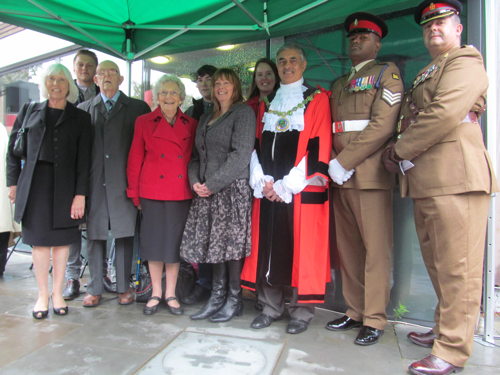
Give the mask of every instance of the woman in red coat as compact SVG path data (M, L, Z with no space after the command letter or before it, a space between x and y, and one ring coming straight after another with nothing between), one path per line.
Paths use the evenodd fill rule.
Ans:
M164 74L154 86L153 95L159 105L154 111L137 118L135 125L134 137L129 154L127 169L128 186L127 194L142 213L140 236L141 258L148 261L153 287L152 296L145 306L143 312L147 315L153 315L158 309L162 294L162 273L165 266L166 277L165 302L171 314L182 315L183 311L175 295L175 291L180 262L179 249L192 195L187 172L188 163L190 159L197 121L182 112L179 107L185 97L185 87L178 77Z

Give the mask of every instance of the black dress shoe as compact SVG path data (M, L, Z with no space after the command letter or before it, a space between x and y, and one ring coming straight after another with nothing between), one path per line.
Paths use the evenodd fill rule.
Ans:
M366 346L374 344L378 342L379 338L383 335L384 331L367 326L363 325L358 334L354 342L358 345Z
M177 307L174 307L172 306L167 302L177 300L177 298L175 297L169 297L165 299L165 303L170 313L174 315L183 315L184 313L183 309L181 306Z
M363 323L352 319L346 315L344 315L344 316L338 319L331 321L327 323L325 328L329 330L335 331L344 330L348 330L354 328L361 327L362 324Z
M184 304L191 305L200 302L202 302L209 298L210 294L210 290L207 289L197 284L196 284L192 291L189 295L182 298L181 297L181 302Z
M161 300L161 298L157 296L153 296L151 297L150 297L143 309L143 314L146 315L152 315L156 313L158 311ZM158 303L152 306L147 306L147 303L150 303L148 302L152 300L158 301Z
M292 334L298 334L303 332L307 330L309 322L303 320L297 319L292 319L288 324L287 329L287 333Z
M105 291L111 293L117 293L117 287L116 282L112 282L110 278L106 276L104 277L103 278L103 286Z
M68 279L66 285L66 286L63 292L63 296L64 300L72 300L76 298L80 295L80 284L79 280L73 279Z
M260 329L268 327L277 319L263 313L261 313L254 319L250 326L254 329Z
M462 371L464 369L461 367L457 367L446 361L440 358L433 355L429 355L420 361L412 362L408 368L410 373L416 375L449 375L449 374Z

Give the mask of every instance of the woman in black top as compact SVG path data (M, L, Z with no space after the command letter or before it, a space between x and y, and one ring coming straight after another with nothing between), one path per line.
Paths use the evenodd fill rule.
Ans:
M46 318L48 313L49 296L48 276L52 249L53 277L52 300L54 313L58 315L67 315L68 309L62 295L65 269L69 245L80 240L78 226L82 221L85 209L85 196L87 195L91 138L90 115L69 103L77 98L78 90L73 81L70 72L62 64L55 64L49 67L42 78L41 91L48 101L24 106L16 119L9 141L7 160L7 181L11 201L16 203L15 212L15 220L22 223L23 242L33 247L32 254L35 273L38 286L38 298L33 311L33 318L38 319ZM24 162L13 154L13 148L18 132L23 125L27 129L26 144L26 158Z

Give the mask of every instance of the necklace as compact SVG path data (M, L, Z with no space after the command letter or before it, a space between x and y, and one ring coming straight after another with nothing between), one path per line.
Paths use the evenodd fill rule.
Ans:
M290 125L290 121L287 117L291 116L292 114L300 108L304 108L308 103L312 101L315 96L322 91L318 89L308 96L301 102L296 105L287 111L280 111L269 109L270 104L267 97L262 100L266 103L267 112L271 114L277 115L279 118L276 123L276 128L279 132L283 132L289 129Z

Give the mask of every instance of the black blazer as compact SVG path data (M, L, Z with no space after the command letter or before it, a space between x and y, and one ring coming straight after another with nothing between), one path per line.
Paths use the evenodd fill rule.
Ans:
M54 146L54 228L62 228L75 226L84 221L71 219L70 211L72 202L75 195L87 195L90 163L91 135L90 115L68 102L61 117L55 125L53 142ZM33 174L38 158L45 131L45 118L48 101L44 102L35 104L26 123L27 133L27 158L22 168L21 160L13 155L12 151L18 130L21 128L28 105L24 105L17 117L10 136L7 155L7 186L17 186L15 212L14 220L21 222L25 211L30 190L38 188L32 182Z

